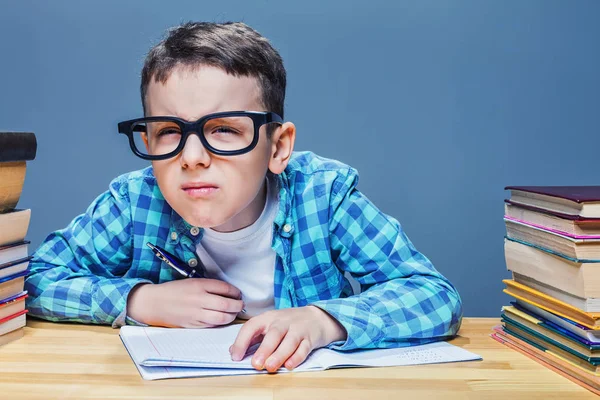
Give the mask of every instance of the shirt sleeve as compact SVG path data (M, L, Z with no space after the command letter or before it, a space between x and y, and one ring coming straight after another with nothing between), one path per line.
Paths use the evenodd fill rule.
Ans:
M339 350L395 347L426 343L451 337L459 331L462 317L462 302L456 289L446 278L439 273L425 256L417 251L396 220L380 211L356 187L357 175L347 174L348 182L339 186L351 189L340 190L333 202L330 236L332 259L340 270L348 272L358 281L362 290L361 294L339 299L324 300L312 303L336 318L347 331L347 341L333 343L328 347Z
M85 213L78 216L64 229L51 233L34 253L30 265L30 272L25 281L25 288L29 294L27 305L30 315L54 321L70 321L99 324L111 324L115 327L126 323L125 313L128 294L133 287L143 282L152 283L148 280L122 277L130 269L132 260L132 231L131 212L128 198L115 187L111 185L110 189L98 197L88 208Z

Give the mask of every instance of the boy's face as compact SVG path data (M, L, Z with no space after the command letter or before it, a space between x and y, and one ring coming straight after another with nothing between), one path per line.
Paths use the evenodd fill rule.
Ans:
M226 232L238 230L251 224L258 218L264 206L266 173L271 165L275 173L283 171L277 160L277 138L282 128L277 129L271 140L267 139L265 125L260 130L259 142L252 151L238 156L216 156L204 148L197 135L190 135L182 152L173 158L152 162L158 184L165 198L174 210L192 225ZM254 77L234 77L215 67L203 66L195 69L180 67L175 68L165 84L151 80L147 90L146 105L148 116L174 116L189 121L195 121L208 114L224 111L266 111L261 100L261 92Z

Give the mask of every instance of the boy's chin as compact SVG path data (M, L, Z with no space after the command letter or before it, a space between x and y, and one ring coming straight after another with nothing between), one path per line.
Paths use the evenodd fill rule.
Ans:
M206 215L186 215L188 216L183 216L184 220L189 224L200 228L204 228L204 229L217 227L225 222L224 219L222 222L220 218L217 218L213 215L210 216Z

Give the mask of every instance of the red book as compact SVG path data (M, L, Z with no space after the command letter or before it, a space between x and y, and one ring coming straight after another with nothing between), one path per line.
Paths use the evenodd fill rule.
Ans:
M22 292L9 298L0 301L0 322L8 317L13 317L17 314L25 310L25 300L28 296L26 291Z
M26 313L29 311L26 309L20 311L1 319L0 320L0 336L16 330L25 326L26 324ZM0 343L2 342L0 339Z
M0 319L0 324L7 322L16 318L27 313L28 311L27 309L23 309L23 310L17 312L13 314Z

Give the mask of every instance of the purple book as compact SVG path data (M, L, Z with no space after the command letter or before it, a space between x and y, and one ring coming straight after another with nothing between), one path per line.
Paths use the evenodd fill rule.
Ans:
M579 221L585 221L600 220L600 186L508 186L504 188L511 191L511 198L505 201L510 204L553 215L562 218Z
M519 191L526 192L560 198L572 201L576 203L595 202L600 202L600 186L507 186L504 190Z

